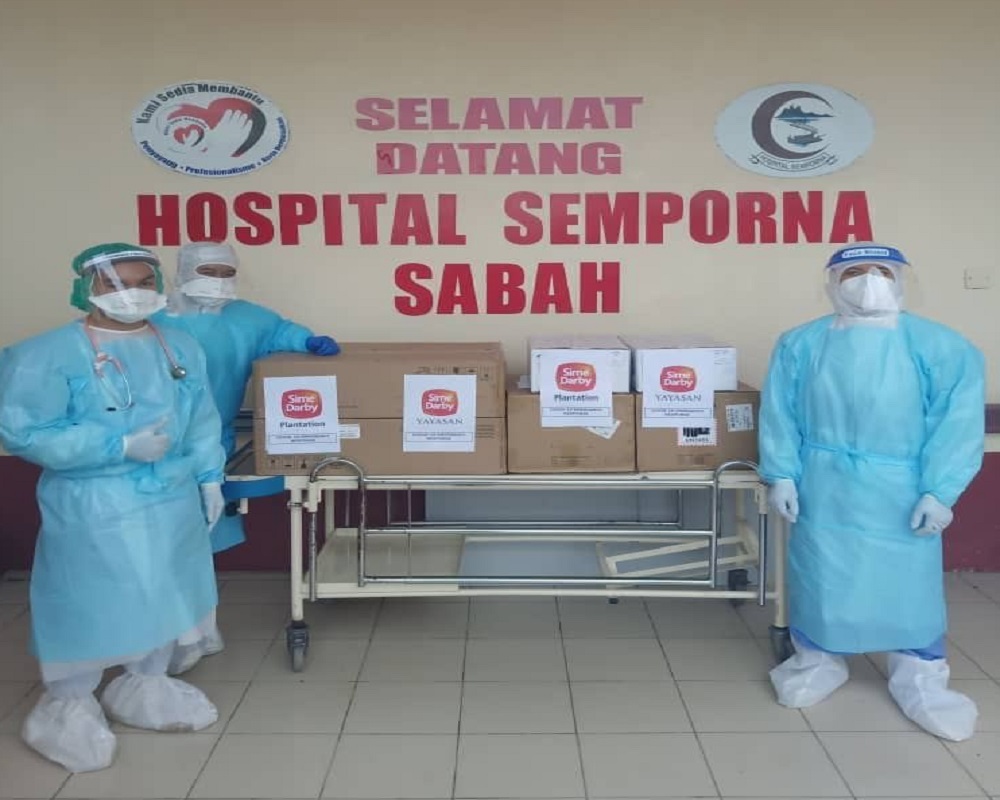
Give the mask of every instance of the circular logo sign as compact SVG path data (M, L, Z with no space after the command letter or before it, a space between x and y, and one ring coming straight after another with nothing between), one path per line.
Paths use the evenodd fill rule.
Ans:
M813 84L788 83L762 87L747 92L727 106L719 116L715 128L716 141L721 150L740 167L756 173L783 178L825 175L844 168L868 150L873 139L874 125L869 112L857 99L835 88Z
M215 178L244 174L257 170L278 156L287 147L289 131L287 122L278 108L259 92L245 86L209 81L194 81L169 86L150 94L140 102L132 117L132 136L140 151L165 168L190 175Z

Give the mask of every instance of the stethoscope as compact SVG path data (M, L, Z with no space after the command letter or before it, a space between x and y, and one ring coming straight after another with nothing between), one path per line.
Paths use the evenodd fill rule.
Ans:
M109 408L109 410L123 410L131 408L134 404L130 383L121 363L117 358L103 351L99 346L89 323L86 319L82 324L87 337L94 351L95 357L93 365L94 372L107 392L118 404L116 408ZM176 361L159 329L147 320L147 325L157 339L169 364L169 375L176 380L181 380L187 377L188 371ZM124 390L121 396L117 396L111 387L112 382L104 370L109 365L117 372L120 383Z

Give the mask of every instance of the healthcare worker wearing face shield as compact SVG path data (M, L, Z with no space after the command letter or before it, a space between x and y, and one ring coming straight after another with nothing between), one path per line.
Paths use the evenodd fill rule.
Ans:
M199 640L218 602L208 530L222 512L223 451L219 443L220 423L208 386L203 353L194 341L180 332L158 330L146 321L165 302L157 257L150 251L133 245L114 243L89 248L74 259L73 305L87 312L87 317L8 347L0 353L0 440L7 451L43 467L37 490L42 522L31 575L30 600L33 651L39 660L45 691L23 725L22 737L36 751L76 773L110 766L117 747L107 717L134 727L165 731L197 731L215 723L218 711L198 688L165 675L175 644ZM125 673L111 681L98 701L95 696L105 668L123 664Z
M984 450L985 377L983 355L953 329L903 311L902 277L909 264L897 248L860 242L836 250L827 266L828 293L836 313L784 333L774 349L762 400L760 431L761 476L770 484L770 504L792 524L788 558L788 587L794 655L770 673L780 703L792 707L808 707L823 700L849 679L845 654L888 651L889 691L903 712L926 731L957 742L973 736L978 711L971 699L948 688L949 673L944 644L946 624L941 535L952 519L951 509L980 468Z
M168 308L153 318L157 325L185 331L197 340L206 354L209 383L222 420L222 443L228 457L232 456L236 448L235 422L240 411L254 360L278 352L307 352L322 356L333 356L339 352L339 345L329 336L316 336L308 328L288 320L260 305L237 299L238 260L234 249L226 243L201 242L187 244L179 248L175 292L170 295ZM221 636L216 629L199 644L177 649L170 667L171 674L180 674L192 668L202 656L220 652L224 648ZM245 541L242 515L226 512L212 532L212 550L219 553Z

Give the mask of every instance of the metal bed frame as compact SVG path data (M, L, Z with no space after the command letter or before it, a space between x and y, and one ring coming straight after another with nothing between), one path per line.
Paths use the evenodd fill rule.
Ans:
M291 621L285 634L292 670L304 670L309 646L309 627L305 620L305 602L363 597L496 596L603 596L614 602L623 597L726 599L736 604L751 600L762 606L772 599L775 612L770 641L778 662L790 655L784 586L785 526L778 524L769 541L766 490L751 462L731 461L712 471L656 473L457 476L369 476L359 464L339 456L322 459L307 475L284 475L291 526ZM677 492L678 517L660 522L513 522L498 520L467 522L426 522L413 520L413 491L577 490L582 491L641 490ZM593 543L600 575L460 575L458 567L465 546L480 542ZM406 491L406 519L393 520L387 492L387 523L370 526L370 490ZM334 523L334 498L337 490L359 491L360 501L357 524L339 528ZM682 494L698 490L710 495L709 524L695 527L684 518ZM735 532L724 534L724 496L735 497ZM724 586L719 587L720 568L728 569ZM749 585L750 568L757 573L756 585ZM773 564L773 582L768 589L769 566ZM636 549L615 551L623 542ZM696 560L675 562L687 556Z

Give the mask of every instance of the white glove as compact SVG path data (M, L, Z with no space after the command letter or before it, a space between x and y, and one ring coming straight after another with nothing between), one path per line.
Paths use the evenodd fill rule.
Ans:
M170 438L163 430L166 422L162 420L124 437L124 453L125 457L135 461L144 462L155 462L163 458L170 446Z
M210 531L214 527L221 517L225 506L225 501L222 492L220 483L214 482L201 484L200 487L204 513Z
M953 521L953 514L951 510L930 494L925 494L920 499L914 509L911 519L911 527L917 534L923 536L940 534Z
M787 479L781 479L772 484L768 491L768 504L790 523L796 523L799 511L798 495L794 481Z

